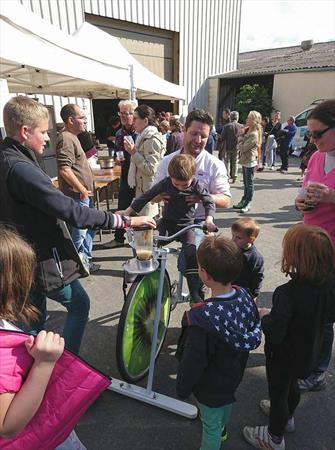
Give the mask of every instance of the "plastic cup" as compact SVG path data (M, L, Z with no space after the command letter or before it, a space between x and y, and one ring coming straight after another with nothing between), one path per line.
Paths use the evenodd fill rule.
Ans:
M299 198L300 198L305 201L304 202L305 206L304 205L303 211L313 211L316 206L316 204L308 202L308 189L304 187L302 187L299 192Z
M125 136L124 137L124 141L126 141L130 144L133 145L134 143L134 141L131 135L127 135Z
M125 160L124 153L123 151L117 151L116 154L117 158L119 161L123 161Z

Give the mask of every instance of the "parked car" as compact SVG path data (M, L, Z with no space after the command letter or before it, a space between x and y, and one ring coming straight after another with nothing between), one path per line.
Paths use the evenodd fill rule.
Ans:
M300 156L302 149L306 144L304 137L308 129L307 122L307 118L309 113L314 109L316 105L324 101L324 99L320 99L313 101L309 107L296 115L295 118L295 123L298 129L293 139L292 146L294 156ZM282 125L284 127L288 124L286 123Z

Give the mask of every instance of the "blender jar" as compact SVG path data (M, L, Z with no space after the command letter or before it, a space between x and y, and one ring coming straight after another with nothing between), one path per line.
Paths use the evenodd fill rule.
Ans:
M153 249L153 229L146 227L139 228L133 229L133 235L134 245L136 252L137 258L142 261L148 260L152 257Z

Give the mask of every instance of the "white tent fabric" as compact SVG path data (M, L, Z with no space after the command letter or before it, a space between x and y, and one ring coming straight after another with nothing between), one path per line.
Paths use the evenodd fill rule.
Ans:
M0 15L0 78L7 79L10 92L31 93L93 98L127 98L131 84L129 65L132 65L135 76L135 85L138 97L157 98L185 99L185 92L183 87L168 82L151 73L135 60L120 43L117 39L91 25L86 23L72 36L65 33L42 19L23 6L18 6L14 3L2 0Z
M81 43L85 49L85 54L102 62L107 64L111 64L116 60L123 64L125 63L129 66L133 66L133 72L134 76L133 83L134 87L137 91L137 98L153 98L152 94L158 94L158 96L164 96L177 99L185 99L186 93L184 87L172 83L165 80L154 74L137 61L123 46L117 38L86 22L84 22L80 28L73 34L74 39L79 43Z

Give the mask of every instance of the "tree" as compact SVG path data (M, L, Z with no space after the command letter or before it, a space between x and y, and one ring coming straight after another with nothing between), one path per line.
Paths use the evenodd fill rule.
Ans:
M255 84L251 85L247 84L241 87L236 97L236 110L240 113L241 122L245 122L245 121L250 110L255 110L259 112L262 116L270 116L273 110L274 110L273 106L271 93L269 91L266 87Z

